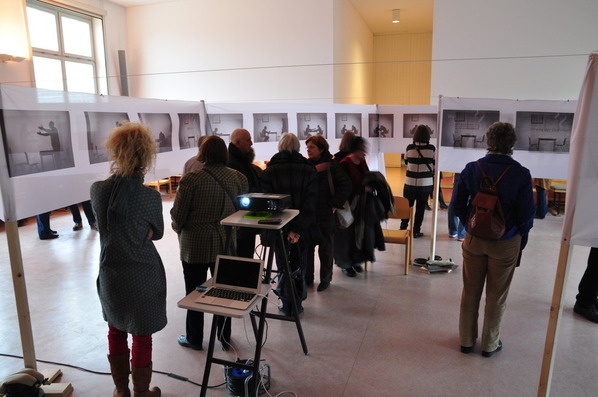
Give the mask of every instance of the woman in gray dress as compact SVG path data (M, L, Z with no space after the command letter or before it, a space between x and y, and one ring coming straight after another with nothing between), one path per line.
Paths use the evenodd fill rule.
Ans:
M110 170L113 175L104 181L95 182L91 187L92 206L96 214L101 246L99 275L96 281L104 318L108 323L108 342L111 373L116 387L113 396L130 397L128 382L131 371L135 396L159 397L161 393L159 387L149 388L152 374L152 334L166 327L166 281L164 267L152 240L162 239L164 229L161 196L158 192L143 185L143 177L155 160L156 144L148 127L138 123L125 122L111 133L106 144L112 160ZM129 368L129 350L127 338L132 333L131 364Z

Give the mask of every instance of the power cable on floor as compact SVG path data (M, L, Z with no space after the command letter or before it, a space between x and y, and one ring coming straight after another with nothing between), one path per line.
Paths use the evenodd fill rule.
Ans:
M110 372L106 372L96 371L81 367L69 364L39 359L36 359L37 362L54 365L63 366L90 373L98 375L106 375L110 376L112 374ZM189 378L173 373L169 373L153 369L151 372L164 375L182 381L190 383L199 387L203 386L199 383L189 380ZM23 356L16 355L3 353L0 353L0 356L6 357L13 358L23 359ZM222 386L226 384L226 382L216 385L206 387L210 388L217 388Z

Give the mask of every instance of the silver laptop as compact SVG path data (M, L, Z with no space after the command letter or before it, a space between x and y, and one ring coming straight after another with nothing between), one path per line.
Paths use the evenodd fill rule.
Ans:
M244 310L253 305L257 298L261 287L263 267L264 265L263 260L257 259L222 255L218 255L216 260L212 286L205 290L196 301L196 303L206 304Z

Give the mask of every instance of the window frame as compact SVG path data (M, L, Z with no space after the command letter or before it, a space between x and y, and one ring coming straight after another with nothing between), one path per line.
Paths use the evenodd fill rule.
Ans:
M108 95L108 88L106 72L105 42L104 31L104 23L103 16L82 10L69 8L67 4L60 4L38 0L26 0L26 8L31 7L54 15L56 26L56 32L58 39L58 51L51 50L35 47L31 44L32 55L44 58L56 59L60 61L61 67L63 86L63 91L68 91L68 81L66 69L66 62L71 62L91 65L93 69L93 79L94 93L99 94ZM66 52L62 27L62 18L65 17L87 23L92 55L88 56ZM35 64L32 62L33 74L35 77ZM104 71L104 76L99 76L99 70Z

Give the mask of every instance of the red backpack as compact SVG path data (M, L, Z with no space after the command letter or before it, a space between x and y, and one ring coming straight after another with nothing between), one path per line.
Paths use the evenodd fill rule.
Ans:
M479 191L475 196L471 203L472 207L470 211L468 219L467 232L479 238L491 240L498 240L504 235L506 227L505 220L496 186L512 165L508 165L496 181L486 175L479 160L476 162L481 171L482 177Z

